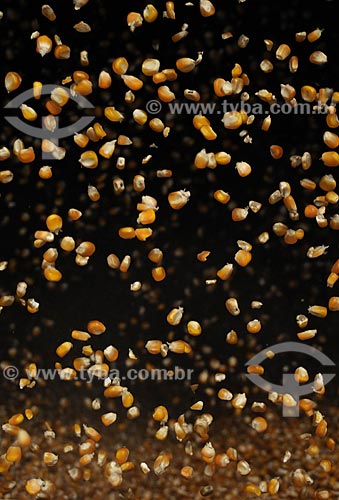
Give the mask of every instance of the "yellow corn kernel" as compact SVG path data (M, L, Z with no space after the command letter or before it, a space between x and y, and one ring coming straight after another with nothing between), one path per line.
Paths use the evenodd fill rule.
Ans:
M184 311L183 307L177 307L179 308L174 308L168 313L166 318L168 323L172 326L178 326L181 321Z
M252 259L252 253L246 250L241 249L237 251L234 258L238 265L242 266L240 267L245 267L250 263Z
M59 87L57 87L52 90L51 95L51 99L61 107L65 106L69 100L69 93L65 88Z
M101 146L99 150L99 154L103 157L107 159L110 159L112 156L115 150L115 145L117 141L115 140L111 141L109 141L105 143Z
M211 252L209 251L203 251L197 254L197 259L201 262L206 262L207 259Z
M331 296L328 302L328 309L331 311L339 311L339 297L337 296Z
M131 263L131 259L130 255L126 255L122 260L120 266L119 265L119 270L124 273L128 271L130 267Z
M88 332L94 335L100 335L106 331L106 327L103 323L98 320L92 320L88 323L87 328Z
M99 75L98 81L98 85L100 87L98 88L107 89L111 86L112 82L112 79L108 72L102 70Z
M83 79L78 82L73 88L76 92L83 96L86 96L92 93L92 88L93 86L91 81L87 79Z
M185 88L184 93L185 98L191 101L195 102L199 102L201 98L201 96L196 90L186 89Z
M112 68L115 74L122 75L126 73L128 69L129 65L127 59L123 57L119 57L115 59L114 59L112 63Z
M162 261L163 257L163 252L158 248L154 248L148 253L148 257L151 262L158 264Z
M73 344L70 342L66 341L59 345L56 350L56 354L61 358L62 358L68 354L73 347Z
M5 87L8 93L9 93L17 89L18 89L21 84L22 80L21 76L16 72L11 72L6 73L5 80Z
M151 119L149 123L150 128L154 131L160 133L164 130L165 126L163 122L158 118L153 118L155 119Z
M247 400L247 398L245 393L237 393L233 398L231 402L232 406L237 409L242 409L246 406Z
M25 488L26 492L31 495L34 496L36 496L41 490L41 489L43 482L41 479L34 478L26 481Z
M263 121L261 127L262 130L264 131L268 131L270 127L271 123L271 116L266 116Z
M177 354L189 354L192 350L191 346L186 342L182 340L177 340L169 343L169 350Z
M22 104L20 107L22 114L25 119L29 121L33 121L36 120L37 116L38 116L36 112L33 108L26 105L27 104Z
M150 340L145 344L145 348L148 352L149 353L155 355L160 354L162 345L162 341L158 340Z
M262 375L264 372L264 367L263 367L260 365L249 365L247 368L247 373L252 374L258 374Z
M327 151L329 152L324 152L321 157L321 159L325 165L325 166L332 167L337 167L339 164L339 155L337 152L333 151Z
M242 161L238 162L237 162L235 167L240 177L244 177L249 176L252 170L251 166L246 162Z
M73 330L71 334L71 335L74 340L85 341L86 341L91 337L90 334L84 331L77 330Z
M123 74L121 77L124 83L130 90L135 91L140 90L143 86L143 81L136 77L131 75L127 75Z
M104 114L107 119L113 122L122 122L124 118L124 115L117 110L112 106L108 107L107 106L104 110Z
M153 232L151 228L139 228L135 229L135 235L139 241L145 241L151 236Z
M291 51L290 47L286 44L281 44L277 49L276 54L276 58L279 60L284 60L290 55Z
M269 73L273 71L274 67L272 63L269 59L263 59L260 64L260 69L265 73Z
M30 148L25 148L21 150L18 154L18 158L21 163L30 163L34 161L35 157L35 153L33 147L28 147Z
M43 5L41 8L42 15L51 21L55 21L56 17L55 13L53 9L50 5Z
M196 61L190 58L186 57L182 58L181 58L176 61L176 66L178 70L184 73L186 73L190 72L194 69L196 65Z
M270 148L270 153L273 159L280 159L283 155L283 149L281 146L277 145L271 145Z
M328 113L326 116L326 124L331 128L337 128L339 125L339 121L338 117L336 113Z
M79 161L84 168L88 168L91 169L97 168L98 164L98 158L95 152L91 150L88 150L81 154Z
M200 324L196 321L192 320L187 323L187 330L189 334L193 336L197 336L201 334L202 333L202 329Z
M124 227L120 228L118 233L121 238L124 239L131 239L135 237L135 232L134 228L130 227Z
M211 1L209 0L200 0L199 6L200 8L200 12L203 17L209 17L214 15L215 13L215 8Z
M238 335L236 331L235 330L231 330L227 333L226 337L226 341L228 344L235 345L237 344L239 339L238 340Z
M157 18L158 16L158 12L156 8L151 4L147 4L143 12L143 16L145 21L149 23L153 23Z
M159 99L164 102L171 102L175 99L175 95L170 89L168 86L164 85L165 86L160 86L157 91Z
M215 450L211 443L209 442L207 442L204 446L201 451L201 457L203 461L207 463L211 463L214 461L215 455Z
M215 159L218 165L227 165L230 163L231 159L231 155L225 152L221 151L214 154Z
M153 420L157 421L158 422L167 422L168 420L168 411L166 407L162 405L160 405L155 408L152 415Z
M243 122L241 113L237 111L229 111L224 114L222 121L226 129L235 129L239 128L242 124Z
M301 88L301 96L304 101L309 102L313 102L316 100L317 96L317 92L315 88L312 86L306 85L302 87Z
M40 54L43 57L50 52L51 52L52 48L52 41L48 36L44 35L37 37L36 46L36 52Z
M339 200L339 196L336 192L332 191L328 191L325 196L325 200L329 203L332 204L336 204Z
M68 216L69 216L71 220L75 221L80 219L82 215L82 212L76 209L72 208L68 210Z
M52 178L52 168L49 166L44 166L39 169L39 177L42 179L47 180L51 178Z
M119 257L115 254L112 253L107 256L107 263L110 268L114 269L118 269L120 266L120 261Z
M193 125L196 129L200 130L203 126L208 126L210 125L210 121L207 118L207 117L200 115L195 115L193 119Z
M230 297L232 298L228 298L225 303L225 306L229 313L234 316L238 316L240 314L240 310L238 304L238 302L236 298Z
M53 267L49 265L44 270L44 275L47 281L54 282L59 282L62 278L62 274L60 271Z
M64 236L66 237L63 237L60 243L60 247L65 251L69 252L74 250L75 246L75 242L73 238L68 236Z
M172 209L178 210L184 207L187 203L190 197L190 191L181 190L180 191L176 191L169 193L168 197L168 201Z
M258 319L254 319L254 320L249 321L246 326L247 331L250 333L256 334L256 333L260 332L261 328L261 324L259 320Z
M217 138L217 134L216 133L211 126L207 125L209 126L202 126L200 129L200 131L206 140L214 140Z
M7 461L12 462L20 462L22 456L22 452L20 447L18 446L9 446L6 453L5 457Z
M4 171L0 171L0 183L6 184L11 182L13 180L14 176L13 172L12 172L9 170L2 170Z
M322 31L322 30L318 28L314 30L307 35L307 40L312 43L319 39L321 37Z
M309 306L308 311L308 312L314 316L321 318L325 318L327 315L327 307L323 306L315 305L311 306Z
M247 206L246 208L234 208L231 213L232 220L235 222L239 222L244 220L247 218L249 210Z
M319 65L325 64L327 61L327 55L321 51L314 51L309 57L309 61L314 64Z
M162 266L160 266L153 268L151 272L152 276L152 277L156 282L160 282L164 280L166 277L166 271L164 267Z
M252 420L251 425L252 429L253 429L259 433L264 432L267 430L268 426L267 420L263 417L256 417Z
M160 66L160 61L157 59L145 59L143 63L142 62L141 70L145 76L152 76L158 73Z
M193 475L194 469L190 466L183 466L180 471L181 476L182 476L186 479L190 479Z
M103 425L108 426L112 425L116 420L117 418L117 414L113 412L110 412L106 413L101 416L101 420L103 424Z
M89 257L93 255L96 249L95 245L91 242L87 241L83 241L76 249L76 253L82 256L83 257Z
M56 59L63 60L69 59L71 54L71 50L69 46L62 44L58 45L57 45L54 50L54 55Z
M50 214L46 219L46 225L49 231L53 233L58 234L60 230L61 230L63 225L63 221L61 217L59 215L55 214Z
M217 271L217 276L224 281L228 280L232 275L233 271L233 264L229 263L225 265Z
M141 14L140 14L136 12L130 12L127 16L127 24L129 27L131 32L134 32L136 28L141 26L143 22L143 18L142 18Z

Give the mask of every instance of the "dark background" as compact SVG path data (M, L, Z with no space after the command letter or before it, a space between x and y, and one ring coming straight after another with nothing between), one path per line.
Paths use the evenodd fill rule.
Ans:
M69 338L72 329L84 329L90 319L99 318L107 325L108 334L92 344L102 349L110 342L121 349L121 366L130 346L138 356L140 368L150 361L160 367L162 360L144 354L143 346L148 339L158 338L166 341L171 330L164 317L173 306L184 305L184 320L197 319L203 324L204 334L196 339L186 337L184 323L174 331L176 338L188 338L197 353L195 376L214 359L230 369L229 358L235 356L238 360L237 373L243 373L243 363L256 351L282 340L296 340L295 316L314 304L326 305L329 297L337 292L326 287L326 278L332 264L338 257L338 234L330 229L319 229L314 221L303 218L303 207L316 196L301 189L298 180L307 177L317 180L328 171L319 159L323 151L322 134L327 129L324 116L275 116L268 134L260 130L260 118L248 129L254 144L244 144L237 131L225 131L218 115L210 118L219 138L209 144L192 125L192 116L166 116L166 105L159 116L173 128L168 139L134 123L131 108L122 100L127 87L114 75L112 87L104 92L96 88L89 98L97 108L97 119L112 138L124 133L134 139L133 147L117 148L112 161L102 162L96 171L81 170L78 161L80 151L70 138L61 142L68 150L65 160L52 162L53 179L40 182L37 170L46 163L39 156L39 142L12 129L2 120L1 143L10 148L16 138L36 147L36 161L30 165L22 165L13 157L2 167L12 169L15 175L14 182L0 187L0 258L9 261L9 268L0 275L0 292L12 294L18 281L26 280L29 284L27 297L34 297L41 305L38 315L30 315L17 303L1 313L1 359L10 359L8 348L16 346L12 362L23 363L31 356L42 366L52 366L56 360L55 349L60 342ZM126 14L132 10L142 11L147 2L95 0L76 12L69 1L50 2L58 16L54 24L41 16L41 2L3 1L6 17L1 22L1 82L8 70L22 74L23 84L13 95L29 88L36 79L44 83L58 83L75 69L85 69L95 83L101 70L111 71L112 59L124 55L130 62L129 73L139 76L142 61L147 57L160 58L162 68L172 68L180 56L196 57L198 51L205 51L203 62L192 72L169 84L182 102L184 88L198 89L206 102L215 100L212 83L218 76L229 80L232 67L238 61L250 78L249 94L268 87L278 98L281 83L289 83L297 89L306 84L338 90L337 50L339 41L337 25L337 1L319 1L314 5L304 1L214 2L218 15L203 19L197 7L185 7L184 2L176 2L177 20L162 20L161 13L164 2L152 2L159 10L159 19L130 33L126 25ZM63 235L72 235L77 241L88 240L96 243L97 251L85 268L76 267L73 256L59 252L58 267L65 277L61 283L52 285L45 281L40 266L43 249L33 249L34 231L43 229L46 216L55 211L64 217ZM146 176L146 193L156 197L160 206L152 238L146 243L119 240L118 227L135 224L137 214L135 206L141 195L130 190L133 177L138 172ZM245 269L237 269L229 282L206 288L204 280L214 277L215 271L233 259L238 238L254 242L253 263ZM310 318L310 328L318 328L318 337L309 344L321 347L333 360L339 361L336 313L330 313L327 319ZM52 38L55 33L73 50L69 61L57 61L51 53L41 59L29 34L35 30ZM267 198L281 180L289 181L301 215L299 223L290 221L282 204L268 206ZM231 166L197 171L193 165L195 154L204 147L209 151L224 150L232 154ZM270 229L277 220L305 231L305 239L294 246L286 246ZM168 278L160 284L153 282L147 253L155 245L163 249ZM245 222L233 224L230 215L231 207L246 205L251 198L265 204L259 215L250 214ZM166 200L168 191L184 188L191 190L191 201L179 214L170 209ZM292 75L288 70L288 62L275 60L274 52L280 43L290 44L293 54L299 56L299 71ZM126 276L107 268L106 257L111 251L122 257L129 252L133 260L131 269ZM312 153L313 164L309 172L290 168L289 155ZM157 97L151 79L142 76L145 84L132 108L144 108L147 100ZM103 106L112 105L127 115L119 128L102 117ZM295 32L309 32L318 27L324 29L321 39L313 44L295 42ZM225 310L224 301L230 295L238 297L242 315L232 319ZM306 260L307 247L322 244L330 245L326 255L317 260ZM262 319L263 330L255 339L246 333L245 322L255 317ZM312 50L323 50L330 61L324 66L314 66L307 61ZM234 205L224 206L212 200L215 189L230 191ZM241 159L253 165L253 174L241 180L233 167ZM123 178L128 189L121 195L115 195L111 179L117 175ZM87 195L87 184L97 185L102 196L99 203L89 202ZM225 344L225 334L233 327L239 333L240 347ZM285 154L281 160L273 161L268 150L271 144L282 144ZM275 71L268 75L260 72L259 63L266 56L275 64ZM185 21L190 35L176 45L170 37L180 30ZM68 221L67 212L72 206L80 209L85 216L77 223ZM155 177L155 171L163 168L173 169L173 178L169 183ZM91 33L79 34L71 27L82 19L92 26ZM265 246L254 243L261 231L270 231L270 240ZM135 279L143 282L144 290L133 295L128 287ZM251 39L246 49L238 49L236 41L242 33ZM80 50L88 50L90 66L82 68L79 59ZM206 264L197 261L196 254L203 249L212 250ZM116 169L114 158L126 156L127 166L123 172ZM192 366L192 358L173 357L174 364ZM259 312L250 310L250 300L260 300L265 304ZM138 391L152 390L155 398L163 389L145 384ZM265 49L264 38L273 39L274 45L271 55ZM10 98L2 85L0 99L4 106ZM231 31L235 37L225 41L220 38L223 31ZM282 362L289 369L297 364L287 356ZM153 160L143 167L141 159L151 152ZM336 207L330 206L327 215L336 214ZM312 367L311 360L302 360L303 366ZM149 149L154 141L159 148ZM316 364L310 371L320 371Z

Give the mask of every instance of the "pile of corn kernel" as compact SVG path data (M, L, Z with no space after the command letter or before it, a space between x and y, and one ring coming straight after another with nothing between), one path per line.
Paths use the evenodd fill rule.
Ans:
M53 211L38 201L33 221L38 221L31 235L24 231L31 247L13 258L0 257L1 275L20 274L20 260L32 255L32 276L25 270L11 288L0 287L1 321L12 314L39 317L53 295L72 286L74 275L87 282L80 272L103 265L123 297L140 306L136 315L116 322L125 342L117 341L105 317L88 317L86 302L97 300L88 288L81 309L70 326L67 338L58 339L58 322L38 321L28 338L39 338L44 328L52 328L53 358L45 360L43 353L26 345L24 353L14 343L0 361L3 372L21 355L20 376L12 381L1 379L2 393L9 396L1 405L0 496L6 499L179 499L291 498L326 500L339 495L337 455L338 413L327 407L323 373L312 374L301 364L293 369L298 384L313 383L313 394L296 401L292 394L260 391L237 373L243 349L247 350L243 362L266 346L266 363L249 365L242 371L263 376L275 357L265 336L265 324L280 293L272 286L258 296L252 291L267 285L259 278L263 263L258 254L274 240L287 260L295 259L294 247L305 266L300 275L316 271L322 291L316 303L306 296L293 320L293 340L321 346L328 321L339 309L339 296L334 292L339 276L338 239L339 220L336 169L339 165L336 105L339 101L339 91L310 81L293 86L293 77L309 66L326 70L327 54L318 48L323 36L320 28L295 33L293 39L278 41L257 34L264 55L253 64L238 63L237 58L253 41L244 34L220 29L219 36L227 48L228 66L219 65L219 75L201 80L194 75L209 62L208 48L189 53L184 44L188 39L202 37L175 13L195 9L202 30L213 30L225 8L206 0L183 2L176 0L142 5L138 12L129 11L120 24L129 37L172 22L175 28L169 44L178 55L170 68L163 64L161 50L149 50L142 60L116 55L98 74L90 67L96 53L65 44L52 26L64 15L57 5L41 5L41 25L51 27L40 33L39 22L30 36L33 51L43 64L57 64L63 76L54 82L33 81L31 102L20 104L19 117L27 124L42 121L51 133L79 95L97 105L90 126L58 144L49 139L35 140L12 130L10 142L0 148L0 201L9 208L33 171L39 189L56 195ZM268 113L276 103L293 108L304 102L314 109L314 119L324 131L318 138L321 154L303 150L289 138L292 152L276 142L274 128L281 116ZM230 243L220 252L199 226L197 240L188 242L190 266L175 268L186 249L175 247L176 231L191 206L191 214L201 215L207 226L216 211L227 221ZM148 386L110 375L117 362L123 369L164 367L170 378L177 364L193 371L193 380L184 380L180 390L164 381ZM268 111L258 117L240 108L213 114L196 113L189 117L191 130L183 129L180 116L171 117L168 103L219 103L226 99L234 103L260 104ZM172 134L185 134L192 187L165 149L177 147ZM14 61L3 79L9 101L28 88ZM94 30L85 7L97 0L74 0L74 9L79 15L74 30L85 37ZM219 357L213 351L214 339L209 339L211 325L227 324ZM250 160L252 149L266 148L266 140L273 169ZM92 224L112 234L110 251L103 255L101 238L95 238ZM250 183L258 170L271 189L267 197ZM270 89L270 75L276 68L284 75L277 96ZM54 368L59 383L39 377L40 367ZM281 418L282 406L300 408L300 418ZM80 196L72 196L72 204L60 203L68 182ZM162 317L161 332L149 326L153 308ZM78 169L80 184L76 187L61 169ZM151 142L139 162L140 136ZM307 45L308 58L299 62L297 46ZM182 288L182 298L172 301L172 283ZM125 92L121 103L113 96L121 81ZM56 84L47 99L42 90L46 82ZM22 225L33 217L28 209L19 215ZM211 313L209 301L221 304L223 312ZM128 332L132 324L143 333L135 338ZM40 299L35 298L37 268L39 273ZM164 399L153 404L151 391L155 390ZM160 109L157 115L148 106L152 99ZM82 383L79 375L85 373L91 378ZM223 181L223 172L233 172L227 180ZM245 12L248 2L239 0ZM50 154L50 165L42 159ZM0 22L5 26L6 10Z

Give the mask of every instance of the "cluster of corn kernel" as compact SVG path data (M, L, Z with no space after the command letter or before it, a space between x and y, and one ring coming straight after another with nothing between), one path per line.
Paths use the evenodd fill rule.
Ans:
M233 222L241 222L260 213L262 207L282 204L281 219L259 235L256 242L239 239L233 257L236 266L228 261L205 281L206 286L228 281L251 263L256 244L267 244L272 233L289 246L305 238L304 227L293 228L285 224L287 216L291 224L301 221L302 214L308 219L314 218L319 228L339 229L339 214L325 215L339 200L334 176L326 173L320 180L302 179L299 184L306 192L320 189L321 194L310 203L301 208L302 201L293 196L289 182L283 180L267 200L250 200L246 207L238 207L235 198L222 188L214 190L213 197L216 202L230 207L230 217ZM61 81L63 86L70 84L69 94L63 87L55 88L45 106L49 114L44 125L51 131L56 125L56 117L67 108L70 93L88 96L111 88L120 79L126 87L125 103L131 106L133 123L168 138L171 130L165 119L150 118L145 110L133 106L146 82L156 86L155 95L165 104L174 101L178 95L170 85L184 74L194 72L199 64L204 64L203 53L199 51L197 58L179 57L174 68L161 69L160 59L146 58L137 77L128 70L134 66L124 57L116 57L112 63L112 74L103 69L95 78L84 70L76 70ZM141 462L133 461L128 448L121 446L112 457L101 447L102 435L94 426L76 423L73 430L80 444L66 444L56 453L52 446L43 454L42 463L47 467L56 467L69 452L78 452L76 466L67 470L72 481L89 481L92 473L90 466L98 466L110 487L119 488L123 483L123 476L138 466L145 476L152 471L159 477L171 468L174 457L169 448L159 452L152 461L147 457ZM240 448L217 445L211 436L212 413L201 413L195 418L181 414L176 419L164 405L157 405L152 414L152 419L158 427L154 431L155 440L167 443L171 438L184 445L184 453L202 463L204 477L211 479L218 469L228 469L233 465L236 476L251 476L252 460L243 458ZM81 344L81 355L74 357L69 367L57 360L54 365L62 381L75 381L78 373L85 370L104 381L103 395L106 400L120 400L129 421L140 417L140 410L130 389L109 376L110 369L119 357L119 349L111 344L102 349L96 349L90 345ZM116 131L127 117L114 106L110 105L103 108L103 115L108 122L97 123L73 137L76 146L83 150L78 161L85 172L102 168L102 161L111 160L118 146L133 146L133 139ZM117 234L121 240L157 241L157 211L163 207L154 196L144 194L149 178L141 172L134 176L131 185L124 180L127 164L125 156L118 156L113 164L120 173L112 178L113 194L119 195L125 192L143 193L129 226L118 227ZM143 347L147 353L165 358L175 354L199 355L199 347L194 338L202 335L204 323L194 319L186 320L182 305L170 308L165 316L170 327L178 327L185 318L185 338L168 337L168 342L158 339L147 339ZM76 223L73 237L63 235L63 218L54 212L46 217L46 229L35 231L34 248L39 249L59 238L59 246L65 253L74 252L77 266L86 266L97 248L92 241L76 241ZM8 473L29 453L31 437L22 424L33 420L34 412L27 409L24 414L14 414L3 426L4 433L12 439L0 461L0 473ZM253 97L243 89L250 86L250 78L239 63L235 63L229 81L220 76L213 81L213 92L216 97L237 96L245 103ZM314 440L305 451L308 457L318 456L321 450L316 438L326 438L326 447L332 452L336 444L332 438L327 438L327 421L311 399L300 399L299 407L312 421ZM339 126L336 110L339 94L330 90L304 85L300 90L301 100L326 108L326 126L333 129ZM91 320L85 330L72 330L72 341L64 341L55 348L59 359L72 355L73 341L88 343L95 336L107 336L106 327L100 320ZM191 157L196 170L230 168L231 154L225 151L209 152L204 148ZM266 474L261 482L256 475L241 491L250 496L278 495L281 479ZM56 490L54 482L40 477L31 477L25 481L25 491L34 498L52 498ZM50 246L43 254L41 266L46 281L58 282L64 277L57 267L58 249ZM157 20L160 14L154 5L148 4L141 13L129 12L126 21L131 32ZM337 167L339 163L339 138L334 132L326 131L322 140L330 150L323 153L320 158L325 167ZM235 130L256 124L255 116L242 111L227 111L221 120L226 130ZM247 391L232 393L229 387L221 387L215 394L238 414L248 406ZM190 201L195 202L190 191L179 186L166 191L168 204L172 210L180 210ZM146 256L154 265L151 275L155 282L162 282L168 276L163 263L163 251L154 245ZM193 119L193 127L200 132L202 140L218 140L217 129L206 116L196 115ZM36 161L36 151L18 138L13 145L13 155L22 163L30 164ZM312 316L325 319L329 311L339 311L339 297L332 296L326 305L309 305L307 311ZM275 56L278 63L289 58L288 69L293 75L298 69L298 57L291 55L291 47L285 43L276 47ZM115 252L107 256L108 267L128 274L133 257L127 253L120 258ZM295 318L298 329L297 338L302 341L314 338L318 329L308 329L309 318L302 313ZM243 297L228 296L224 301L226 312L242 321ZM53 51L53 40L48 36L33 32L37 53L44 57ZM270 414L251 417L248 423L257 434L266 433L270 424ZM26 368L27 378L20 378L20 389L36 387L37 364L31 362ZM66 158L67 150L45 139L40 146L43 151L60 160ZM311 153L290 156L291 168L309 170L312 165ZM22 282L17 285L16 298L31 312L37 312L38 306L33 299L24 300L27 284ZM297 106L298 90L289 84L281 84L281 98L293 107ZM71 48L55 35L54 57L58 60L71 59ZM297 467L291 475L291 482L298 489L312 482L311 475ZM270 393L267 398L271 403L294 407L297 403L291 394ZM13 70L5 76L6 91L13 92L20 88L22 77ZM264 320L251 316L245 323L246 331L251 334L261 333ZM328 269L328 275L324 281L329 288L334 287L339 276L339 259ZM234 167L240 178L247 178L257 166L238 160ZM321 29L296 34L296 42L315 42L321 37ZM210 0L200 0L199 8L202 18L214 16L217 11ZM254 95L262 102L274 105L278 100L270 90L260 89ZM106 428L118 421L120 414L111 410L101 414L101 422ZM26 121L37 121L38 114L35 108L23 104L20 111ZM306 257L313 259L326 254L327 245L309 246ZM195 480L198 474L193 465L182 465L180 475L187 480ZM283 160L285 154L282 146L273 143L268 150L273 160ZM310 53L309 60L314 65L326 64L327 58L323 52L317 50ZM311 380L308 371L299 365L293 374L300 384ZM166 2L163 16L171 21L176 19L175 2ZM99 188L90 184L87 191L89 200L97 204L101 198ZM321 395L326 391L320 372L313 380L314 392ZM202 91L185 89L184 96L188 101L200 102ZM186 406L186 411L201 412L206 404L201 398ZM52 7L44 4L41 14L52 22L57 19ZM52 167L43 165L39 170L41 181L52 178ZM2 170L0 174L0 183L10 183L15 176L11 170ZM239 334L231 329L225 337L229 345L239 344ZM259 65L263 73L271 73L275 66L267 57ZM256 401L250 406L253 413L266 413L267 404ZM189 34L187 25L183 25L182 30L171 37L176 44ZM199 377L199 384L191 386L193 393L207 382L210 374L203 371ZM74 25L76 32L87 33L92 30L88 23L81 21ZM171 179L174 170L165 169L155 172L158 179ZM10 149L4 146L0 151L0 161L12 160ZM16 297L5 295L0 298L0 307L12 305ZM68 212L69 220L76 222L83 214L72 207ZM264 366L250 364L247 373L264 374ZM204 264L211 254L211 250L201 250L196 259ZM327 458L319 462L322 470L328 472L335 468ZM35 82L33 87L35 99L41 99L42 82ZM47 422L44 437L52 442L56 434ZM213 494L213 486L200 487L199 494L203 497ZM238 48L245 49L250 40L243 34L238 40ZM262 120L261 130L267 132L271 125L271 115ZM129 285L132 292L143 290L141 281L134 281ZM239 135L247 145L253 141L245 128ZM215 374L215 383L223 382L227 376L222 369ZM82 50L79 64L89 66L88 53ZM77 11L87 4L89 0L73 0ZM251 310L259 310L264 305L259 301L251 300ZM326 490L318 490L313 498L328 499ZM100 397L91 402L92 409L101 410ZM274 43L267 39L265 45L268 52L272 50ZM149 154L141 163L147 165L153 158ZM221 35L225 41L233 36L231 32ZM129 349L129 360L135 359L134 352ZM267 359L273 359L274 353L267 351Z

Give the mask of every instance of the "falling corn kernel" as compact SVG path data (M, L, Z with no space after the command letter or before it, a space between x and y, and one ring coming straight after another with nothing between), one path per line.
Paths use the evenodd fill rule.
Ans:
M168 195L168 200L171 207L172 208L176 210L179 210L184 207L187 203L190 197L190 191L181 190L180 191L176 191L172 192Z

